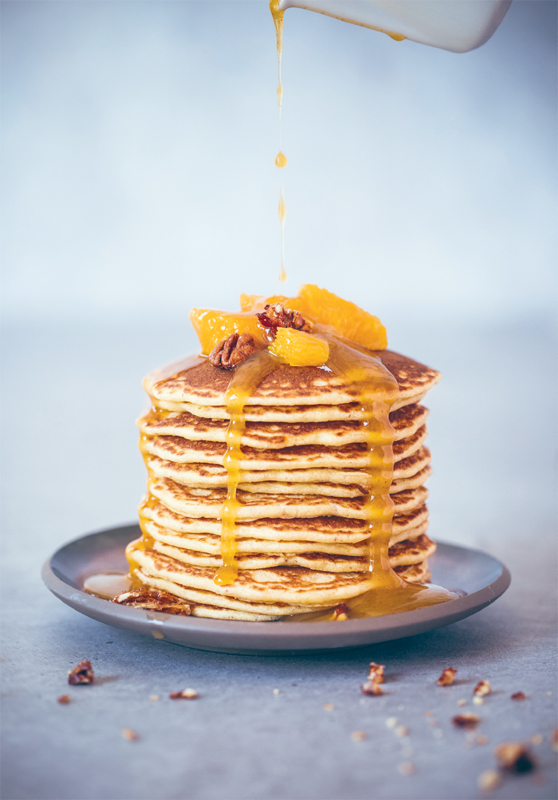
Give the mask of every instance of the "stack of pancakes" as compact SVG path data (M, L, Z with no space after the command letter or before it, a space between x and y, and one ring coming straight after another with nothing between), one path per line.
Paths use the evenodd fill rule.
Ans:
M247 401L237 497L241 504L236 523L238 578L229 585L217 585L212 578L221 564L221 509L227 495L227 470L223 467L229 418L224 400L232 374L216 368L201 357L147 377L143 383L154 407L139 420L141 447L148 471L148 494L139 510L143 539L130 544L127 552L135 578L144 586L169 592L187 603L194 615L228 619L269 620L337 605L370 589L368 526L365 507L370 494L370 471L361 406L354 387L341 376L320 368L280 365L266 376ZM419 402L440 377L438 372L386 349L371 353L394 375L400 391L389 416L394 429L394 478L390 490L395 506L389 552L390 564L409 583L429 580L427 560L436 546L426 534L428 523L425 482L430 474L430 452L425 446L427 409Z

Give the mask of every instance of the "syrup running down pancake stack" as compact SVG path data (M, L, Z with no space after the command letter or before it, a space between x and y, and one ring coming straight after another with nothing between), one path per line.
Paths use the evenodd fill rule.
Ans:
M330 344L326 365L292 367L261 349L233 370L219 368L200 356L146 377L144 384L153 408L139 420L140 446L148 471L148 492L140 508L141 539L131 543L126 551L135 585L172 594L193 615L238 620L269 620L337 607L380 585L378 570L398 576L399 583L425 583L430 577L427 560L436 547L427 534L428 521L426 481L430 474L430 452L425 445L427 410L420 401L440 377L436 371L388 350L354 349L317 327L313 330ZM372 543L384 536L384 556L376 552L376 571L371 568ZM141 593L133 594L118 601L141 605Z

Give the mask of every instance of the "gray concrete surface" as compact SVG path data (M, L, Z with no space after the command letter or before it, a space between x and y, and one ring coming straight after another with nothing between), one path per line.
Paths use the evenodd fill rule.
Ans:
M556 798L556 757L548 738L556 723L556 558L554 389L556 363L553 333L544 320L522 319L480 327L407 320L393 326L392 346L443 370L444 380L428 400L434 472L431 482L432 536L485 549L503 560L513 572L511 590L492 607L456 625L417 637L346 653L308 657L240 657L198 652L122 632L79 615L51 596L40 582L40 565L61 543L86 532L132 520L145 481L133 421L144 405L140 384L143 373L194 348L186 322L122 320L119 324L14 325L4 330L2 631L3 635L2 794L3 799L114 800L158 798L288 800L356 798L478 798L477 776L494 765L493 749L499 742L542 735L542 743L531 745L540 767L531 775L505 777L493 798ZM386 664L385 696L366 698L358 690L371 659ZM99 679L92 687L67 687L66 671L82 658L91 659ZM474 735L453 727L450 721L461 699L483 719ZM494 690L481 707L471 705L473 687L480 678L490 680ZM446 665L459 669L455 686L441 689L434 682ZM198 701L172 702L168 693L189 686L200 692ZM402 739L385 725L390 716L409 729ZM138 733L137 741L126 741L120 734L127 726ZM401 775L400 764L412 762L415 774ZM68 692L72 704L60 706L55 699ZM528 699L512 702L510 693L522 690ZM366 733L362 742L351 739L354 731Z

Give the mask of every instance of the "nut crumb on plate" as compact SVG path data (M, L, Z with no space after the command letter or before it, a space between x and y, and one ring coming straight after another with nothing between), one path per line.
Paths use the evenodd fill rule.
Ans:
M348 619L349 609L347 605L343 603L341 603L334 609L333 614L333 621L344 621Z
M395 735L399 737L400 738L407 736L409 732L409 730L406 726L402 725L400 725L395 728Z
M466 705L466 700L462 699L458 701L457 704L460 707L462 707Z
M334 710L334 705L330 703L325 703L323 706L323 707L326 711L330 711Z
M121 732L122 737L127 740L131 741L135 741L139 738L138 734L136 732L129 728L124 728Z
M491 691L491 685L489 681L481 680L476 685L472 693L476 696L482 697L488 695Z
M57 698L57 702L60 704L68 704L71 702L71 698L69 695L65 694Z
M526 699L526 695L523 691L519 691L517 692L516 692L511 695L511 699L519 701L524 700Z
M71 685L88 685L94 683L94 672L92 668L90 660L81 660L74 668L68 672L68 683Z
M159 695L151 695L150 697L149 695L149 700L153 702L159 701Z
M558 751L558 728L555 728L552 732L551 736L551 740L552 746L555 751Z
M279 695L280 693L280 689L278 688L274 688L273 690L273 694L275 695Z
M362 741L366 739L366 735L364 731L354 731L351 735L351 739L356 742L358 741Z
M449 686L453 684L457 673L457 669L451 668L445 668L440 676L436 682L440 686Z
M386 719L386 727L391 728L395 728L397 725L397 718L395 717L390 717Z

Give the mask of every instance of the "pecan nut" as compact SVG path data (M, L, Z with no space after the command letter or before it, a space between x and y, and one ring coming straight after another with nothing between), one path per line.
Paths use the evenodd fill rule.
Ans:
M256 344L250 333L235 333L220 342L214 347L209 356L209 361L213 366L230 371L245 361L256 352L257 348Z
M94 681L94 672L91 665L91 662L87 660L82 660L70 671L68 673L68 683L71 685L83 685L92 684Z
M282 304L278 303L274 305L266 305L263 312L256 315L261 325L268 330L272 337L275 338L277 328L281 327L286 328L291 328L307 332L312 332L312 324L306 321L300 312L286 308Z
M514 772L521 773L528 772L534 769L536 765L536 761L526 745L521 742L506 742L499 745L495 750L495 756L499 766L504 769Z
M145 588L125 592L115 597L112 602L163 613L182 615L186 616L191 615L192 610L191 606L168 592Z
M380 684L384 682L385 665L378 664L374 662L371 662L367 681L361 685L361 691L365 694L373 696L379 696L384 693Z
M457 727L472 729L476 727L480 722L481 720L479 716L470 712L464 712L464 713L454 716L451 721Z
M445 668L436 682L440 686L449 686L453 684L455 679L455 675L457 674L457 670L453 668Z

